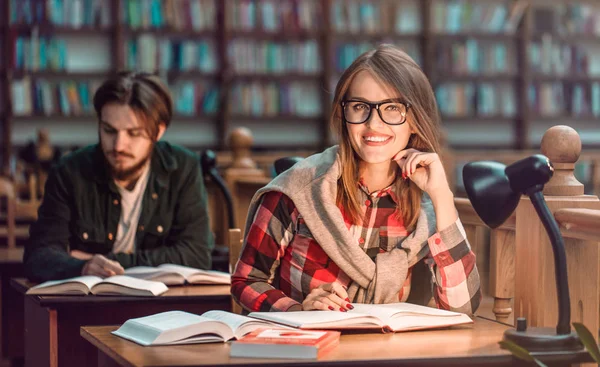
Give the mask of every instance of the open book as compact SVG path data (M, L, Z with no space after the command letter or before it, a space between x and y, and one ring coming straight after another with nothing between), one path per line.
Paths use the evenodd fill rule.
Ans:
M118 295L141 296L157 296L167 291L167 286L160 282L150 281L119 275L110 277L104 279L96 276L81 276L62 280L48 281L40 284L29 289L25 294L36 295L85 295L89 294L100 295Z
M445 327L473 322L471 318L465 314L423 306L406 303L380 304L376 305L370 304L361 304L353 303L354 309L347 312L333 311L305 311L283 312L252 312L248 316L297 328L306 329L382 329L386 331L403 331Z
M178 285L187 283L194 284L231 284L231 278L229 273L210 270L202 270L175 264L163 264L156 267L138 266L126 269L124 274L129 276L148 280L159 281L167 285Z
M200 315L179 311L170 311L139 318L129 319L118 329L112 332L113 334L144 346L219 342L223 342L233 339L238 339L255 330L262 327L278 326L275 324L224 311L213 310Z

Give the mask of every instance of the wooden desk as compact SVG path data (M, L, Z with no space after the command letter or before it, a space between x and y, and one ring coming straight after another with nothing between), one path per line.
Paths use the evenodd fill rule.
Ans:
M514 359L509 352L500 348L498 343L502 338L503 333L509 326L477 317L474 325L458 326L450 329L408 332L392 334L371 333L367 334L342 334L339 346L319 360L294 360L229 358L229 343L196 344L172 346L144 347L111 334L118 326L81 327L81 336L97 348L98 365L103 367L114 366L215 366L228 367L253 365L258 366L336 366L430 366L434 365L455 366L473 365L478 366L503 366L518 365L520 361ZM539 355L540 359L545 362L573 363L577 361L590 361L585 353L565 354Z
M102 296L25 296L25 366L96 366L97 360L95 348L80 337L80 327L86 325L122 324L128 319L171 310L181 310L199 314L212 309L231 311L230 287L226 285L212 285L210 286L186 286L172 287L163 295L156 297ZM12 279L12 286L23 294L34 284L23 279Z
M10 360L14 362L23 358L24 354L24 304L22 295L10 286L10 279L16 277L24 277L24 272L22 261L24 249L20 247L14 248L0 248L0 304L2 357Z

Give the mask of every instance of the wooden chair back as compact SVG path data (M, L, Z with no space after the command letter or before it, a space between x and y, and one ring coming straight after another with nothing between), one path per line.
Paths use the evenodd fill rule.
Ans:
M234 229L229 229L228 234L229 256L230 273L233 273L241 252L243 241L241 229L237 228L232 228ZM242 308L232 297L232 313L242 314Z
M0 228L0 237L3 237L7 239L7 245L10 249L16 247L16 195L14 185L12 181L5 177L0 177L0 217L5 223Z

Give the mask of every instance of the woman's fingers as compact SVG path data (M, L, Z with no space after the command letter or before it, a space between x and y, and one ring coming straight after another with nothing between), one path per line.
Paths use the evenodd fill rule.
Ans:
M308 310L316 309L317 310L331 310L344 312L353 308L349 301L346 289L338 283L328 283L320 285L318 288L313 289L303 303L303 309Z

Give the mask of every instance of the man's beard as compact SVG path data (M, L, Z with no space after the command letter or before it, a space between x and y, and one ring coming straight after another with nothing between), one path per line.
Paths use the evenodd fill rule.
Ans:
M118 169L111 165L107 159L107 164L111 175L113 179L120 181L125 181L130 179L137 178L136 176L147 163L151 158L153 150L154 144L152 144L149 149L145 157L140 161L133 166L125 169ZM113 152L106 154L115 154Z

